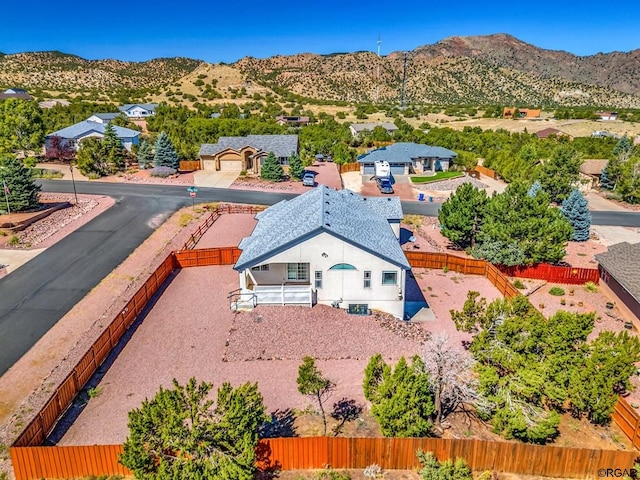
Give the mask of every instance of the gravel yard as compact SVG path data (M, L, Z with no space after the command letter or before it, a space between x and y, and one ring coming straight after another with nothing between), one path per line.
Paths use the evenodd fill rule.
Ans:
M440 192L443 191L455 191L460 186L466 183L471 183L479 189L483 189L487 188L487 184L483 183L479 180L468 176L453 178L444 180L431 182L426 184L414 183L414 187L421 190L436 191Z
M244 237L250 236L257 222L254 214L227 214L221 216L216 222L203 236L197 244L196 248L209 248L220 247L237 246Z

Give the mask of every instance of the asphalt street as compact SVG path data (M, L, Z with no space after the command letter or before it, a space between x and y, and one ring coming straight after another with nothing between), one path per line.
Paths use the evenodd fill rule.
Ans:
M97 182L75 182L78 193L110 195L116 199L116 204L104 213L66 237L0 281L0 376L4 373L46 333L50 328L150 235L159 223L157 219L169 216L180 207L192 204L185 186L124 184ZM221 201L240 203L270 205L295 195L210 188L198 188L197 203ZM623 212L592 212L593 224L640 227L640 214ZM440 205L436 203L403 202L404 213L436 216ZM67 181L42 181L43 191L73 193L72 183Z

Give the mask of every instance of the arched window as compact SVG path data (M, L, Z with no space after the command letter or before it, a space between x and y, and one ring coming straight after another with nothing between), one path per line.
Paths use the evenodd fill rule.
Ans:
M340 263L332 266L329 270L358 270L353 265L345 263Z

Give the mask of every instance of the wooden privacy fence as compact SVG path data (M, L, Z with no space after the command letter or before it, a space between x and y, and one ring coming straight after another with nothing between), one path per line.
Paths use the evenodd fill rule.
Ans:
M590 281L599 284L599 271L595 269L579 268L539 264L531 266L512 267L500 266L495 266L483 260L471 259L443 253L406 251L405 254L412 267L435 269L446 268L460 273L486 275L493 283L496 278L497 272L491 272L491 279L487 274L487 269L493 268L505 275L514 277L546 280L553 283L576 284L583 284ZM504 296L514 296L509 293Z
M350 438L330 437L298 438L263 439L260 450L268 460L263 466L279 466L284 470L322 468L327 465L337 469L347 468L362 469L374 463L385 469L411 469L420 466L415 453L419 450L430 451L440 460L462 458L476 471L491 470L502 472L559 477L586 478L597 478L599 468L629 469L633 466L637 453L633 451L603 450L534 445L511 442L498 442L470 439L404 438Z
M409 470L420 466L416 454L417 450L430 451L440 460L463 458L474 471L488 470L508 473L577 478L597 478L599 469L631 469L637 454L633 451L600 450L533 445L511 442L497 442L469 439L403 438L294 437L261 440L256 450L258 458L258 467L262 469L279 468L283 470L318 469L328 466L335 469L362 469L374 463L386 470L398 469ZM37 447L11 447L10 452L17 480L28 480L44 478L72 478L103 475L131 475L130 471L118 463L119 454L123 452L123 445L95 445L91 446Z
M180 161L179 164L179 170L182 171L193 171L200 170L201 168L201 164L199 160L195 160L197 161Z
M548 264L538 264L530 266L520 266L510 267L502 266L498 267L503 273L509 276L514 277L546 280L553 283L572 284L577 284L581 285L590 282L599 283L600 278L598 269L580 268L560 266L556 266Z
M631 441L634 448L640 449L640 416L636 410L632 407L629 404L623 397L619 397L617 404L616 403L612 418L625 434Z
M235 247L219 247L217 248L211 248L203 249L178 251L173 253L175 261L176 268L180 268L215 265L231 265L236 263L242 251Z
M255 214L267 208L265 206L243 205L218 205L216 208L192 234L182 248L182 250L190 250L194 248L205 233L222 214Z
M360 164L357 162L350 162L348 163L340 164L338 165L339 173L354 172L359 172L360 170Z
M497 174L494 170L487 168L483 166L478 165L474 167L474 171L475 170L481 173L481 174L493 179L496 179L497 175Z
M460 257L445 253L420 252L406 251L405 254L411 266L415 268L440 269L446 268L462 274L466 274L483 275L498 289L505 298L512 298L520 293L509 281L507 277L496 267L490 263L483 260L471 259Z

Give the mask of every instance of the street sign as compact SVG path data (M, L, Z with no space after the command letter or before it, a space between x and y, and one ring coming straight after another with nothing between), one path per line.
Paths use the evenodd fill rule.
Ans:
M192 197L196 197L196 192L192 191L190 193L191 198Z
M188 187L187 190L190 193L195 193L199 190L195 187ZM193 194L192 196L194 196Z

